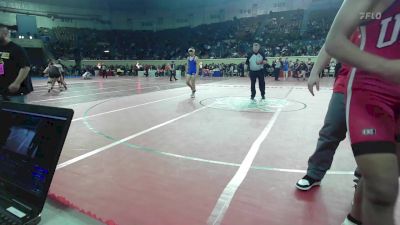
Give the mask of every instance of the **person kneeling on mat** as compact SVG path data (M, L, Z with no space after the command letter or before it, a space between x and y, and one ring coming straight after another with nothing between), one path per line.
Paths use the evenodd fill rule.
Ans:
M86 71L82 76L83 79L86 80L91 79L92 75L90 72Z

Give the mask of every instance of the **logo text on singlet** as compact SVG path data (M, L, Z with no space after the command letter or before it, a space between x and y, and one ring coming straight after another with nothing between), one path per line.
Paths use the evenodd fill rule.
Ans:
M364 129L362 132L364 136L374 136L376 133L376 129Z
M387 47L394 44L397 40L398 41L400 33L400 14L398 14L395 16L389 17L382 20L381 23L381 29L378 42L377 45L378 48L382 48ZM391 37L388 41L387 39L387 33L389 24L393 22L394 19L395 21L395 23Z
M382 13L378 12L374 13L375 12L361 12L360 15L360 19L363 20L380 20L382 17Z

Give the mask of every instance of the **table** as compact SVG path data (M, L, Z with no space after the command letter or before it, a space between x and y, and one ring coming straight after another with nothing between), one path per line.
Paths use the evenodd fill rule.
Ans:
M222 77L222 72L220 71L213 71L213 77Z

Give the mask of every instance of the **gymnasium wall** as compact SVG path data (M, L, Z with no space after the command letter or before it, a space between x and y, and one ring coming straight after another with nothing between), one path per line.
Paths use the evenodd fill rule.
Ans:
M195 26L231 20L235 17L239 18L250 17L265 14L271 11L281 11L307 8L310 4L312 0L245 0L229 1L225 4L218 4L202 7L194 7L190 8L177 6L174 10L168 10L160 8L152 8L140 9L140 6L127 6L125 10L112 10L106 5L97 4L96 1L86 1L86 5L78 6L63 6L55 4L49 4L30 2L19 0L0 0L0 21L8 25L16 25L16 14L27 14L36 15L38 27L52 28L57 27L94 28L101 30L106 29L149 30L158 30L190 26ZM92 7L90 6L90 2L92 2Z
M43 42L39 39L31 39L33 40L27 39L14 39L13 37L12 41L17 44L25 48L35 48L40 49L44 47Z
M88 65L95 66L99 63L106 65L119 65L123 66L130 65L136 65L137 61L142 65L156 65L154 66L163 65L171 62L172 60L83 60L82 63L83 66ZM205 59L199 60L205 64L213 64L211 63L220 64L238 64L243 63L247 60L244 58L228 58L226 59ZM288 56L289 60L295 61L297 59L307 61L309 57L310 59L315 62L317 57L315 56L294 56L289 58ZM76 61L71 60L66 60L62 63L67 66L74 66ZM177 65L181 65L186 63L186 60L173 60ZM277 58L272 57L268 57L268 60L270 63Z
M76 27L80 28L95 27L99 29L110 29L109 25L97 22L96 19L102 20L106 20L108 16L104 10L97 10L83 7L79 8L70 8L61 6L29 2L13 0L2 0L0 3L0 22L9 25L16 25L17 21L16 18L18 14L32 15L36 16L37 27L53 28L54 27ZM76 18L74 19L68 19L70 18Z
M236 1L232 1L228 4L207 6L206 7L191 9L179 9L172 11L156 12L146 12L147 15L154 14L158 16L153 17L149 17L146 19L141 19L138 23L148 23L150 30L168 29L182 27L192 27L204 24L208 24L221 22L229 20L233 20L233 18L244 18L267 14L271 11L275 12L278 11L283 11L308 8L312 0L274 0L270 1L258 0L240 0ZM137 23L136 27L140 27L142 25ZM142 29L146 29L146 26L142 27Z

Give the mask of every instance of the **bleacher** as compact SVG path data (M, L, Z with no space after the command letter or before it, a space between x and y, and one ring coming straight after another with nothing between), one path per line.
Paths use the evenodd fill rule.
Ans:
M115 60L138 59L168 59L181 59L186 57L186 49L191 46L195 47L199 56L203 58L211 58L244 57L251 47L252 42L257 41L261 43L263 51L269 56L312 55L317 55L332 21L332 14L323 11L315 15L308 15L309 25L303 35L301 31L304 15L304 10L291 10L293 11L276 12L256 17L237 19L220 23L204 25L193 28L188 27L158 31L97 30L91 29L63 28L41 29L42 34L50 37L47 44L52 53L58 58L73 59L79 54L84 59L106 59Z

